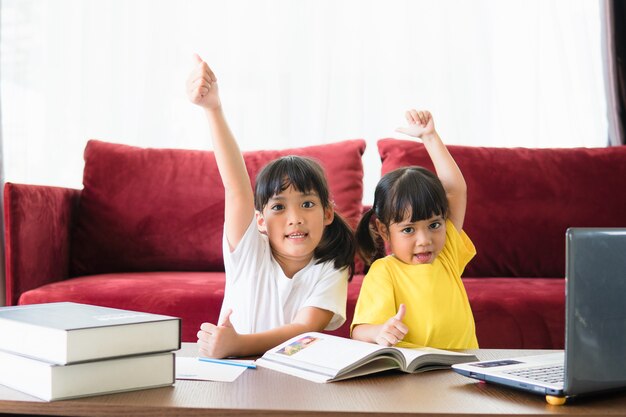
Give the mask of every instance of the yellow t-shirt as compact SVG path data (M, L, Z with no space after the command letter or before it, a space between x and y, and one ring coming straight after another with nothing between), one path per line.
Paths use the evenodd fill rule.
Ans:
M446 242L443 249L432 264L410 265L402 262L392 255L375 261L364 279L356 306L351 329L358 324L383 324L397 313L400 304L405 304L406 312L403 321L409 328L407 335L397 346L426 346L444 349L467 349L478 348L474 320L466 292L460 277L465 267L476 253L475 247L464 231L458 232L453 224L447 219L446 224Z

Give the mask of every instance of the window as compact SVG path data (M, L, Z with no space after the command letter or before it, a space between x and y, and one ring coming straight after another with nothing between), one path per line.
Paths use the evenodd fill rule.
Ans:
M89 138L142 146L209 149L209 134L202 112L186 100L184 85L196 51L216 70L227 117L242 149L283 148L365 137L369 146L364 157L366 198L370 198L381 169L375 142L382 137L402 137L393 130L403 123L404 110L412 107L432 110L439 133L447 144L544 147L605 146L607 125L600 42L599 2L580 0L475 1L431 0L263 0L259 1L91 0L2 0L1 5L1 90L5 172L7 181L82 187L82 149Z

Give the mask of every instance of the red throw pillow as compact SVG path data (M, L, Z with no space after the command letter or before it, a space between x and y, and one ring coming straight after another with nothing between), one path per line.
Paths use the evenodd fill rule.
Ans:
M85 163L83 185L78 214L72 240L72 276L116 272L149 271L223 271L222 236L224 217L224 191L213 153L209 151L143 148L91 140L87 144L84 154ZM319 161L326 173L337 211L355 225L361 215L363 167L361 157L365 148L365 140L358 139L322 145L276 151L245 152L244 157L250 176L253 180L260 168L273 159L290 154L309 156Z
M626 163L626 147L544 149L447 146L463 173L468 187L468 201L464 229L477 247L477 256L469 263L464 276L483 277L563 277L565 261L565 232L568 227L624 227L626 223ZM401 166L420 165L435 170L422 143L408 140L384 139L378 142L383 174Z

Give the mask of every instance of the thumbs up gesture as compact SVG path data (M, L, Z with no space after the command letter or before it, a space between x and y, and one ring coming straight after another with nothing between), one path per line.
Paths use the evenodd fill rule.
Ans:
M219 97L217 79L215 75L206 62L198 55L194 53L194 66L187 80L186 88L188 96L191 102L206 109L214 109L220 107L221 103Z
M402 340L408 332L408 328L402 321L406 312L406 308L404 304L400 304L398 312L384 323L375 339L376 343L383 346L393 346Z
M211 323L202 323L200 329L197 334L198 340L198 346L200 355L215 358L222 358L230 356L237 356L237 351L239 334L235 330L230 320L232 309L228 309L221 321L220 324L216 325Z

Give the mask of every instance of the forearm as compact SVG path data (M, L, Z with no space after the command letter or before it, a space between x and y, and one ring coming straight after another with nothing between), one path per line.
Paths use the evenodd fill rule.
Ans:
M441 181L447 194L458 195L465 195L467 191L465 180L458 166L445 145L437 133L433 132L432 134L422 136L422 140L429 155L434 165L437 175Z
M293 337L306 332L323 330L307 324L299 323L293 323L262 332L250 334L239 334L240 340L239 346L233 356L251 356L261 354L287 340Z
M242 188L249 190L251 195L250 181L240 149L235 138L230 129L226 120L221 105L220 107L205 109L206 116L210 124L213 147L217 165L226 191Z
M430 157L433 162L436 172L445 190L449 208L448 218L454 225L457 230L462 230L466 208L467 200L467 186L461 171L446 147L436 132L431 134L422 136L422 140Z
M376 343L376 338L382 330L383 325L359 324L353 328L351 335L352 338L358 340L372 343Z

